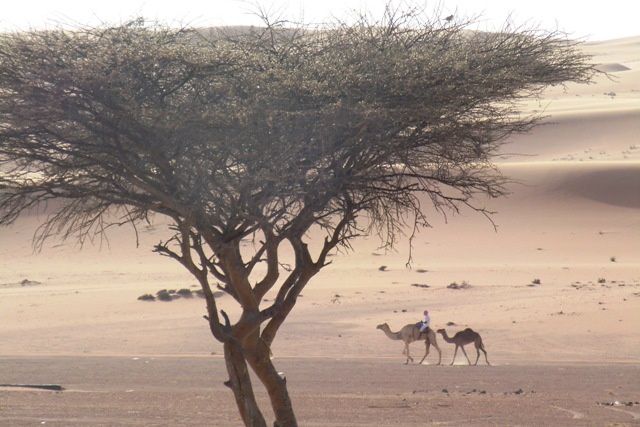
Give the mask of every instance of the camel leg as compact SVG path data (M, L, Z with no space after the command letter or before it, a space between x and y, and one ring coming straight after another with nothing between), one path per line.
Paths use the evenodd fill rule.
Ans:
M474 364L474 366L478 366L477 365L480 355L480 349L479 351L480 346L479 343L475 343L475 347L477 354L477 356L476 360Z
M454 365L455 359L457 354L458 348L459 346L456 344L454 352L453 359L450 365Z
M412 363L413 362L413 358L410 355L409 348L409 344L407 343L405 343L405 349L403 352L403 354L406 354L406 359L405 364L408 364L409 362L410 359Z
M432 345L433 345L438 352L438 357L439 357L437 365L441 365L441 360L442 356L441 351L437 343L437 342L434 341Z
M479 348L481 349L484 354L487 365L491 365L488 360L487 355L487 353L483 346Z
M430 347L431 344L430 344L429 340L426 340L425 343L425 348L426 346L425 353L425 354L420 362L420 364L422 364L424 360L425 360L429 353Z
M462 351L467 360L469 365L471 365L470 359L469 359L467 354L464 348L464 346L461 346Z

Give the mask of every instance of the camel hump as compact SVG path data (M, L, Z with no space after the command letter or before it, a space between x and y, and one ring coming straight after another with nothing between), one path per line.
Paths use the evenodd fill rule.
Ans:
M464 328L464 332L470 332L475 333L475 332L474 330L470 328L466 328L465 330Z

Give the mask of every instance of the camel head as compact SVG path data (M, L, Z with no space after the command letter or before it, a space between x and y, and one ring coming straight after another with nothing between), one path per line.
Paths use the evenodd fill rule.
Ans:
M380 329L382 330L390 328L388 327L390 326L386 323L381 324L377 325L376 329Z

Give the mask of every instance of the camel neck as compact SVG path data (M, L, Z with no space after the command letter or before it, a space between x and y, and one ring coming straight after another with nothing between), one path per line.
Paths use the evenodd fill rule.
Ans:
M445 342L452 343L453 341L453 339L449 337L446 331L444 332L442 332L441 335L442 335Z
M392 332L389 327L382 330L388 338L395 340L399 340L402 339L399 332Z

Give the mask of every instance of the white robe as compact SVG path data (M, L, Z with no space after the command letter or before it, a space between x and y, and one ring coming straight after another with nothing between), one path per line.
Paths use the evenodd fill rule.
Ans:
M422 321L422 324L420 328L420 332L423 332L429 327L430 323L430 318L428 314L426 315L425 315Z

